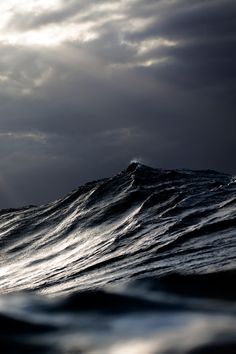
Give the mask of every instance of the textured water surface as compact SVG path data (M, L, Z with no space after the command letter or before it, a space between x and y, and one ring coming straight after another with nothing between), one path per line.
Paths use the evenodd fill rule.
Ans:
M44 206L0 211L0 321L1 325L0 342L2 353L129 353L192 353L236 353L236 292L234 288L235 279L236 229L236 182L234 177L212 171L165 170L155 169L133 162L127 169L113 177L85 184L64 198Z

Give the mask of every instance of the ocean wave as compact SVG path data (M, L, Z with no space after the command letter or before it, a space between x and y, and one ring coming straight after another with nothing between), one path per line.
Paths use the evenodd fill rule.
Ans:
M235 237L236 215L236 180L231 176L213 171L164 170L151 168L137 163L131 163L128 168L113 177L85 184L65 197L43 206L30 206L19 209L0 210L0 324L3 329L0 339L2 353L114 353L232 353L236 352L235 331L235 306L236 294L234 289L236 242Z

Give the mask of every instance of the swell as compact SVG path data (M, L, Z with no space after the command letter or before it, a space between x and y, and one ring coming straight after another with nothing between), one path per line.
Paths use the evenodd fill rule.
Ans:
M113 177L85 184L65 197L47 205L4 210L0 211L0 351L5 354L47 353L54 354L103 353L188 354L223 353L232 354L236 352L236 291L234 285L236 273L235 259L236 249L235 235L236 217L236 183L233 177L213 171L161 170L133 163L125 170Z
M1 266L0 281L0 293L28 290L35 290L53 294L87 289L136 278L142 276L161 276L173 271L184 273L203 273L230 269L234 267L236 246L235 240L236 210L236 184L231 176L211 171L192 171L180 170L172 171L156 169L134 163L114 177L88 183L61 199L47 205L38 207L32 206L16 210L2 210L0 217L0 262Z

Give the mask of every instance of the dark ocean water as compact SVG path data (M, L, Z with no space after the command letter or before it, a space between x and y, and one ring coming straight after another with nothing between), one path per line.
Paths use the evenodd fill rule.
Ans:
M29 353L74 354L78 353L127 354L220 354L236 354L236 342L236 181L234 177L212 171L163 170L150 168L133 162L128 168L114 177L85 184L64 198L44 206L0 211L0 353L25 354Z

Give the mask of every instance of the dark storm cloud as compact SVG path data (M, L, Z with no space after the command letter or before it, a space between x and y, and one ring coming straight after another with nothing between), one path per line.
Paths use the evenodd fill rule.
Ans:
M220 84L224 90L225 88L221 80L229 80L235 86L235 67L234 63L236 59L236 6L234 1L209 1L181 2L176 1L173 5L167 12L158 16L156 21L154 21L144 30L126 34L127 39L133 42L139 43L144 40L161 37L171 40L177 41L178 45L171 47L166 47L161 53L161 55L170 59L166 66L166 70L164 74L175 82L177 80L181 83L182 81L189 82L193 84L200 84L201 79L203 85ZM159 49L150 52L145 55L154 57L160 54ZM161 74L163 72L163 66L159 66ZM142 15L142 10L139 14Z
M0 187L2 198L1 207L25 203L40 203L54 198L90 179L102 177L119 171L134 157L142 157L144 162L165 168L211 168L236 173L234 154L236 150L235 135L235 97L236 27L235 22L236 6L234 1L125 1L63 1L60 7L47 11L28 14L14 10L8 20L9 31L13 30L33 41L31 31L36 30L47 38L47 31L57 25L65 35L63 41L59 37L57 46L37 46L33 44L26 46L16 37L16 44L12 44L2 37L0 47ZM70 37L70 25L89 26L80 38ZM86 31L96 35L86 40Z

